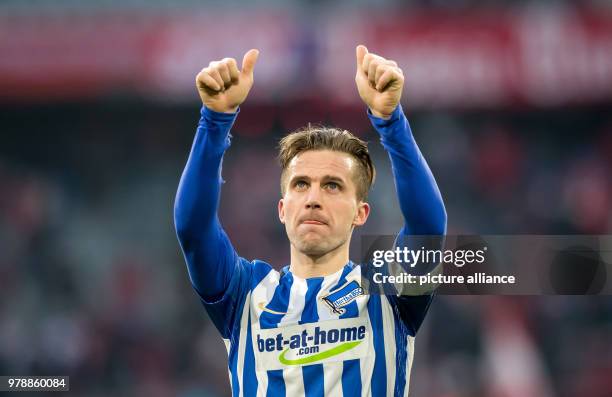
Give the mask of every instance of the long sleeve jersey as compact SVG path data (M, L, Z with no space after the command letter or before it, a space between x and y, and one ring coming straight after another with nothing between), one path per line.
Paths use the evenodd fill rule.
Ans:
M280 272L264 261L243 259L236 252L218 219L222 159L231 142L230 130L237 114L218 113L203 107L192 148L179 185L174 208L175 226L192 285L225 343L228 354L229 377L233 396L408 396L409 377L414 353L414 338L430 305L433 296L367 295L360 285L362 266L351 261L335 273L324 277L300 278L285 267ZM368 116L380 136L380 140L389 155L404 223L399 235L443 235L446 230L446 213L441 195L431 172L416 143L402 109L399 105L388 120L375 117L368 110Z

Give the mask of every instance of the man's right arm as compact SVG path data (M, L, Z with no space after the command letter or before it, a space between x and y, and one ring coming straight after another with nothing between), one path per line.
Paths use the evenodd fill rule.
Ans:
M186 260L190 278L193 286L202 298L207 301L214 301L222 295L228 286L232 275L237 265L237 255L220 224L217 213L220 195L221 177L221 162L223 154L230 144L229 132L237 114L215 112L203 106L201 112L201 117L189 157L182 175L176 197L174 209L174 219L178 238Z
M222 156L230 144L229 132L235 120L239 105L244 102L253 84L253 71L259 52L251 49L244 56L241 71L233 58L225 58L220 61L213 61L196 76L196 85L203 105L199 124L189 158L181 178L175 202L174 217L177 235L186 260L192 284L205 303L212 304L222 297L231 287L231 283L240 270L240 260L219 222L217 214L220 195Z

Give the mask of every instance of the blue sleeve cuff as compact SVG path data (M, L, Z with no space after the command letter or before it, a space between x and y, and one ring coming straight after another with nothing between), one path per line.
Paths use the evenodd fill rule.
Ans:
M218 112L211 109L203 105L201 109L201 115L203 119L206 119L214 122L218 122L222 123L227 122L233 122L237 116L240 111L239 107L235 113L228 113Z
M222 152L226 150L230 146L231 138L231 134L229 133L237 116L239 109L234 113L228 113L218 112L204 106L201 107L201 117L198 124L198 129L197 133L203 135L207 136L211 143Z
M399 103L388 120L374 116L368 108L367 114L373 126L381 136L382 138L394 140L398 135L411 134L410 128L401 106Z
M385 119L375 116L368 107L367 110L367 114L373 126L377 129L382 128L386 128L394 124L398 121L403 118L403 110L401 104L399 104L395 109L391 115L390 119Z

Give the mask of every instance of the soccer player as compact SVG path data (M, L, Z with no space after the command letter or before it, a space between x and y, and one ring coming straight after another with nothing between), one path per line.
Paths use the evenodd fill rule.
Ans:
M285 226L290 243L290 264L279 272L261 260L249 261L239 256L222 228L217 215L220 194L222 157L230 142L230 129L253 84L253 70L260 52L251 49L245 54L240 71L234 59L228 58L210 64L196 76L196 85L203 104L194 142L178 188L174 211L176 231L185 257L192 285L226 344L229 360L229 376L234 396L404 396L408 394L409 377L414 353L414 338L429 307L432 295L418 296L365 294L360 284L362 267L349 260L349 245L354 228L364 224L371 212L366 196L376 174L365 143L347 131L333 128L307 127L283 138L280 145L281 179L281 197L278 203L278 217ZM400 103L404 80L402 71L395 62L371 53L362 44L356 48L357 71L355 79L359 95L367 106L367 113L389 155L404 222L400 235L444 235L446 228L446 212L434 178L416 144Z

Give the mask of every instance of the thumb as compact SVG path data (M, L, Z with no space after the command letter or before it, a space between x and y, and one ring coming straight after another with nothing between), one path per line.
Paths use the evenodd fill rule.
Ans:
M362 69L363 61L366 54L368 54L368 49L363 45L358 45L356 48L356 53L357 69L360 70Z
M254 67L259 55L259 50L255 49L251 49L244 55L242 63L242 73L245 74L252 76L253 74Z

